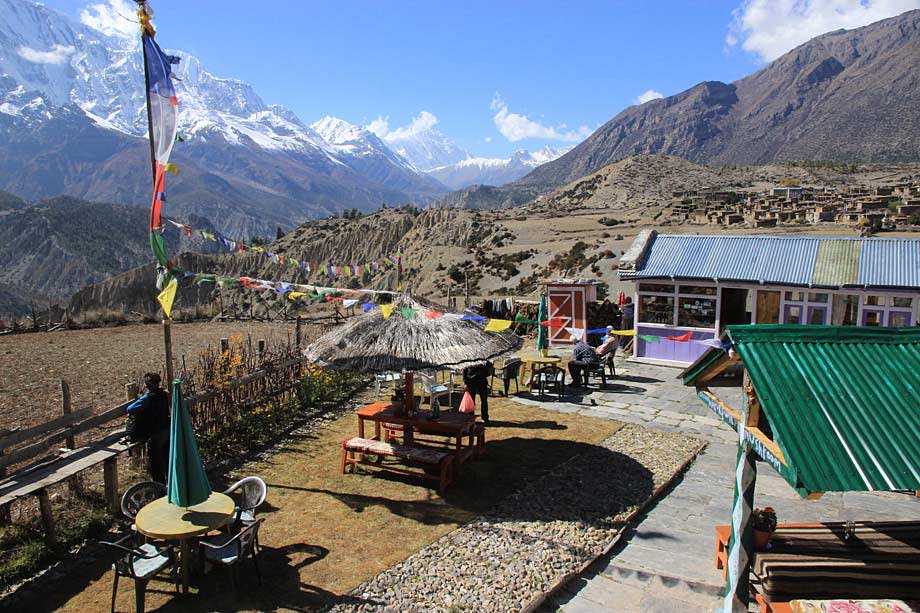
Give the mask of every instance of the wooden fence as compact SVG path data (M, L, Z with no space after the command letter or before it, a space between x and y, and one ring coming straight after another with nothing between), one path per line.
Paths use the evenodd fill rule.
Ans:
M73 410L70 404L70 389L67 382L61 380L62 400L62 416L33 427L14 430L0 430L0 523L9 523L9 508L11 503L29 495L37 495L46 539L50 545L56 544L51 508L46 488L67 481L76 487L73 477L85 470L103 463L104 492L108 507L116 513L120 508L117 468L117 457L132 446L121 441L125 434L123 427L97 434L98 429L116 420L125 421L126 409L138 391L135 383L126 386L128 401L94 415L89 407ZM193 392L187 399L195 431L205 433L214 432L266 401L275 399L286 400L295 396L303 372L305 357L289 357L263 362L258 368L235 378L219 388ZM75 436L87 433L97 435L77 446ZM264 355L264 341L260 341L260 356ZM14 466L15 472L6 474Z

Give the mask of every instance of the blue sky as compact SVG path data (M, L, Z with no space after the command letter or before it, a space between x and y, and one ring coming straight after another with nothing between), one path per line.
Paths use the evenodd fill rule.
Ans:
M280 0L241 3L210 0L152 0L161 45L196 54L212 74L240 79L251 84L267 103L283 103L308 123L329 114L384 130L402 128L427 111L415 125L432 125L475 155L506 156L516 149L572 144L650 91L670 96L704 80L734 81L764 66L765 62L819 33L842 27L854 27L916 7L918 0L623 0L560 2L537 0L365 1L307 2ZM45 4L76 17L91 4L82 0L45 0Z

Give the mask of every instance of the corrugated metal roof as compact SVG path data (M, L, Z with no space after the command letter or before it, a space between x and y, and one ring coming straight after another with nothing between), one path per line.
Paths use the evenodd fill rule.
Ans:
M727 332L743 362L779 446L798 480L793 486L809 492L920 489L920 328L870 328L831 326L730 326Z
M920 287L920 239L881 239L877 238L865 240L862 246L858 279L858 283L862 285L885 287Z
M857 284L860 256L862 245L860 241L848 240L825 240L820 242L812 281L813 285L835 287Z
M658 235L652 238L647 254L634 270L620 270L621 279L664 278L703 279L805 286L834 287L853 285L899 288L920 288L920 239L790 237L768 236L724 236Z

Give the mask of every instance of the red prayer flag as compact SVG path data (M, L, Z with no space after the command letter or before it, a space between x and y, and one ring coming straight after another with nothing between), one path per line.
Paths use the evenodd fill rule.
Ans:
M443 315L443 312L434 310L425 310L423 312L426 317L431 320L437 319Z
M693 332L689 331L684 334L679 336L668 336L667 338L670 340L680 342L688 342L692 340L692 333Z

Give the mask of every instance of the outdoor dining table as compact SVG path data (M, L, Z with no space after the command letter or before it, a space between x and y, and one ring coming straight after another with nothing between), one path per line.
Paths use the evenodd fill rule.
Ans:
M523 365L522 377L526 371L529 364L530 369L528 385L532 387L534 373L538 367L549 365L555 365L561 362L562 358L560 356L551 354L544 356L541 352L534 351L532 352L522 352L519 356Z
M181 507L168 503L167 496L157 499L144 506L138 513L135 520L138 533L152 538L178 542L180 547L180 557L179 561L183 592L188 592L189 578L190 540L224 526L232 519L235 509L235 504L232 498L222 493L212 492L208 499L201 503L188 507Z
M385 423L403 426L405 444L412 444L415 431L420 434L442 436L452 440L459 462L464 462L472 455L474 448L474 433L475 415L453 411L445 411L437 418L432 417L430 411L418 411L412 416L398 415L390 402L377 402L357 409L358 429L358 436L365 439L365 422L374 422L375 439L381 439L381 424ZM467 446L463 444L464 438L468 438Z

